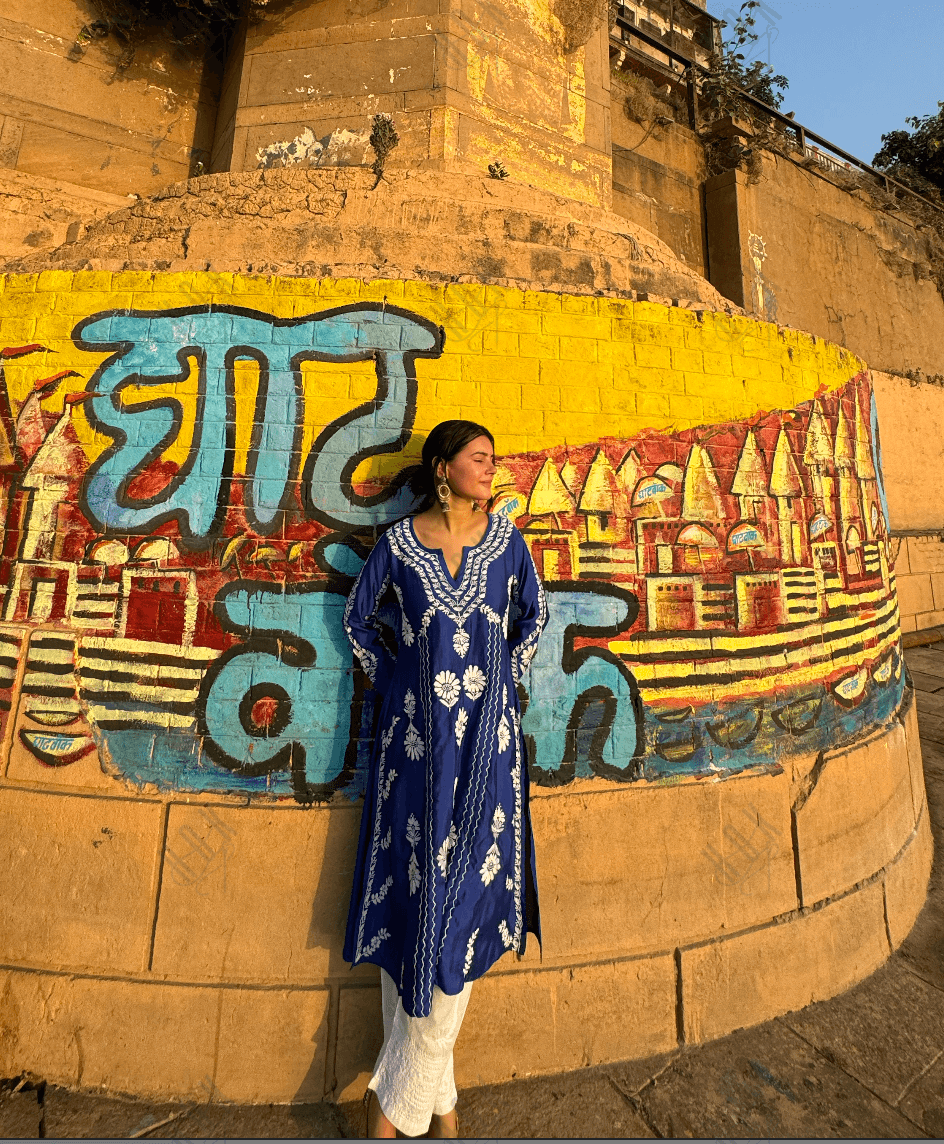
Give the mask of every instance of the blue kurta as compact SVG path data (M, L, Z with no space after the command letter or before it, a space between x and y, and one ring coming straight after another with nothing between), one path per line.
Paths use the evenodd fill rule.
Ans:
M367 785L344 952L346 961L378 963L397 982L405 1011L414 1016L429 1015L434 985L454 996L509 950L524 951L527 932L540 932L528 798L527 761L516 684L529 664L547 616L545 595L526 544L507 517L491 515L482 541L465 549L457 579L450 574L441 550L429 550L418 541L410 518L394 524L377 542L348 599L344 625L365 672L383 697ZM384 636L381 615L395 624L396 652Z

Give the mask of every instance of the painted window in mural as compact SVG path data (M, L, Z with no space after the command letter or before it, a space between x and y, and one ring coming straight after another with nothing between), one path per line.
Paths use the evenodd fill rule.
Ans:
M0 294L2 585L0 623L0 718L14 720L12 769L76 767L92 758L109 775L170 789L270 793L308 800L361 790L375 695L355 668L340 623L346 594L379 528L411 511L414 499L403 473L422 437L416 422L471 415L504 433L496 396L518 386L522 422L534 421L534 445L503 455L492 507L519 527L549 588L550 623L522 690L532 776L546 785L593 777L630 781L731 774L851 739L895 712L904 685L874 410L867 374L830 359L793 407L714 421L708 400L682 426L664 397L632 405L640 385L671 387L675 357L638 354L630 360L666 362L630 370L610 364L645 332L627 320L633 303L612 303L607 317L576 298L569 314L540 295L529 312L520 293L505 290L500 314L481 304L477 322L494 336L461 325L449 305L394 306L374 300L280 313L220 300L192 305L91 307L83 316L69 295L67 338L41 294ZM569 367L586 375L587 413L565 414L567 369L539 356L565 343L587 357ZM722 325L692 327L690 345L716 346ZM725 335L729 346L749 335L734 326ZM636 421L619 421L628 402Z

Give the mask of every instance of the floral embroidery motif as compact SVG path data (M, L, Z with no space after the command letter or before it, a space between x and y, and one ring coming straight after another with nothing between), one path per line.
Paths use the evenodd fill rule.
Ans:
M412 646L415 636L405 611L402 591L399 585L393 582L393 589L396 595L401 609L402 635L403 641L406 646Z
M393 886L393 879L392 875L389 875L379 890L371 896L371 902L375 905L379 904L385 898L388 891Z
M425 750L425 746L421 737L412 724L410 724L406 732L404 740L404 750L410 759L416 760L423 756Z
M457 713L455 732L457 746L461 746L468 721L468 713L464 708L460 708Z
M433 686L435 693L443 705L450 709L458 702L460 691L460 683L458 677L451 671L445 670L438 673L435 677Z
M404 739L404 751L410 759L415 761L423 756L425 752L425 744L412 722L416 709L416 700L413 691L408 689L404 697L404 709L409 721L407 730Z
M487 852L484 862L480 870L481 879L485 885L490 885L501 869L501 854L497 842L500 835L505 828L506 822L505 812L499 803L494 812L491 827L491 832L493 836L493 843Z
M392 828L388 826L388 831L380 843L381 849L386 850L390 847L392 840Z
M498 925L498 929L504 946L507 949L513 948L514 938L509 930L505 920L501 920Z
M459 656L464 658L470 647L470 636L464 629L460 628L453 634L453 645L454 649Z
M504 714L498 724L497 733L497 737L499 748L499 753L503 753L507 750L511 740L511 733L507 718Z
M367 946L363 947L363 956L369 956L376 952L382 942L391 936L386 928L381 928Z
M421 878L415 849L420 841L420 830L418 821L414 815L410 814L407 821L406 832L406 838L411 847L411 854L408 866L409 891L411 896L419 889Z
M506 876L505 883L506 890L510 892L514 890L514 882L510 876Z
M415 851L411 851L411 855L408 867L409 890L411 897L419 888L421 879Z
M470 971L474 952L475 942L480 931L477 927L471 934L469 938L463 968L463 977L467 978Z
M458 836L454 824L451 824L448 835L441 845L437 854L437 864L444 879L447 875L450 855L458 840Z
M369 897L373 883L381 828L381 815L383 802L389 793L391 784L397 773L392 769L384 782L384 771L386 763L386 753L392 743L396 725L400 720L400 716L393 716L389 727L381 736L381 750L378 765L378 784L379 794L375 814L372 838L373 842L367 876L365 892L358 929L355 956L355 961L361 960L365 955L363 939L369 905Z
M481 668L476 665L470 665L465 670L463 676L462 685L468 697L474 701L480 698L486 688L487 682L486 676Z
M499 872L501 867L501 857L499 849L496 843L493 843L487 852L482 866L480 870L480 874L483 884L487 886L491 883Z

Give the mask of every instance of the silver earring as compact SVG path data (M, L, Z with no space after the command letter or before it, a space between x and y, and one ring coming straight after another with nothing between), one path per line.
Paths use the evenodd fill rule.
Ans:
M449 499L451 495L451 490L447 482L444 481L438 485L436 492L442 511L450 511Z

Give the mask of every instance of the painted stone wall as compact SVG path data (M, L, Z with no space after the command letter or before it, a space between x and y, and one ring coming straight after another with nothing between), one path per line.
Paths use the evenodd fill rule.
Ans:
M7 680L16 721L9 773L25 777L96 760L114 778L174 791L245 791L307 799L360 790L359 769L372 728L373 696L354 672L339 620L346 593L378 528L411 510L413 495L400 470L416 460L424 432L446 416L475 416L495 426L502 458L493 508L518 524L550 589L551 624L525 687L538 696L526 715L536 781L552 785L593 774L628 780L777 767L783 756L842 744L887 719L901 702L902 671L870 381L860 361L806 337L721 316L629 302L475 287L192 276L49 273L8 279L2 298L5 425L3 611L12 664L28 643L26 675Z
M403 470L417 459L424 434L443 417L473 417L494 427L501 458L493 507L520 527L547 585L551 622L523 687L544 931L544 953L498 964L476 987L456 1061L460 1086L638 1056L713 1037L835 993L872 972L905 937L925 896L931 844L911 693L906 690L871 381L861 360L803 334L705 309L489 285L150 272L49 271L5 277L0 298L2 556L0 614L0 961L0 1068L70 1085L188 1099L283 1101L359 1096L379 1042L379 990L373 966L349 971L340 954L375 697L354 665L339 623L346 593L379 528L412 508Z

